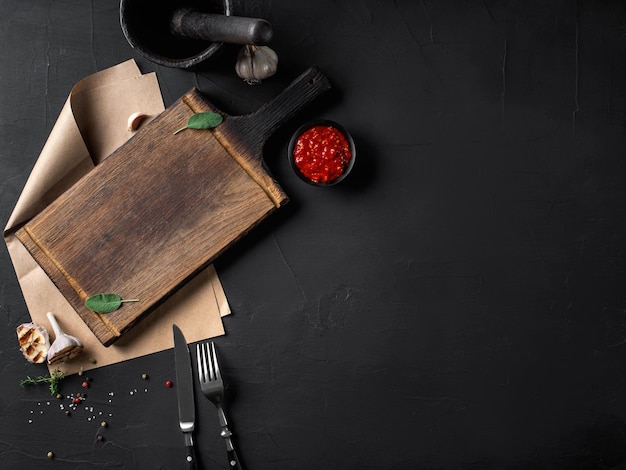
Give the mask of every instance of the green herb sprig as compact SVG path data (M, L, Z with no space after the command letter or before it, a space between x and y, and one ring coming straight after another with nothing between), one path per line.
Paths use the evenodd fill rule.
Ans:
M138 302L140 299L122 299L119 295L111 293L100 293L89 297L85 302L85 306L96 313L110 313L120 308L123 303L130 302Z
M202 112L191 115L188 120L187 125L175 131L174 134L177 134L183 130L188 129L208 129L216 127L223 122L223 116L217 113L211 112Z
M44 383L49 384L49 388L51 395L55 396L59 394L59 384L64 377L64 374L58 369L54 369L49 376L41 376L33 377L27 376L26 379L20 381L19 384L21 388L27 385L35 385Z

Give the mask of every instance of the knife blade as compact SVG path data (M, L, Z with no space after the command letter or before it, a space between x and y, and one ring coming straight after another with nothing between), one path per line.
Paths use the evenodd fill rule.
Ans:
M188 470L196 470L196 457L193 439L193 433L195 425L195 411L194 390L191 359L188 346L183 334L177 325L173 324L173 329L175 356L176 376L176 384L178 401L179 421L180 428L184 435L186 452L185 467Z

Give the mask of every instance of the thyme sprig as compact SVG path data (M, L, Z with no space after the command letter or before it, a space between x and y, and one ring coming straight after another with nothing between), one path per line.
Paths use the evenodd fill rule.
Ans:
M54 369L49 376L41 376L33 377L27 376L26 379L20 381L19 384L22 387L29 385L35 385L45 383L49 384L49 387L51 395L56 396L59 392L59 384L64 377L64 374L58 369Z

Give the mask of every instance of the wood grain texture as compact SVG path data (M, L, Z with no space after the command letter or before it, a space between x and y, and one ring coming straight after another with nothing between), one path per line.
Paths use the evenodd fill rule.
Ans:
M226 115L224 121L218 128L210 130L187 129L174 136L174 131L184 125L193 113L210 110L220 112L193 89L145 127L130 140L17 232L18 237L104 346L111 344L197 272L209 264L226 249L288 200L282 189L263 168L261 156L264 141L278 125L328 87L328 82L318 69L309 69L269 105L252 114L234 117ZM94 313L83 305L88 296L102 292L113 292L124 298L138 298L140 302L124 304L119 310L105 315Z

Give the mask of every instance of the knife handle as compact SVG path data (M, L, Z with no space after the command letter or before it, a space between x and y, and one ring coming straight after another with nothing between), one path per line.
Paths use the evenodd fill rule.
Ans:
M186 451L185 468L187 470L195 470L197 469L196 462L196 456L195 449L193 445L189 445L185 447Z
M184 434L185 438L185 450L186 454L185 463L185 470L197 470L196 461L196 456L195 447L194 447L192 434L189 431Z

